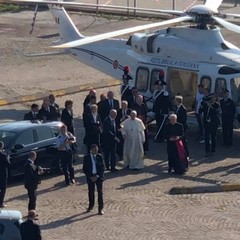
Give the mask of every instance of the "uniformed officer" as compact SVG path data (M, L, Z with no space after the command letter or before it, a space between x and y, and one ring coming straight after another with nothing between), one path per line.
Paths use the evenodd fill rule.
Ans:
M65 178L65 182L67 186L70 185L70 181L73 185L75 182L74 176L73 159L73 155L71 145L75 143L76 142L76 138L69 132L67 132L67 128L66 125L63 125L60 129L60 133L57 138L57 147L59 151L59 156L61 160L63 171Z
M122 102L124 100L128 102L128 105L131 100L132 93L131 86L129 84L129 80L133 79L132 78L129 74L129 70L128 66L125 66L124 69L124 73L122 77L123 83L121 86L121 98Z
M163 127L167 118L168 117L170 104L169 103L169 94L168 92L164 90L164 86L167 85L165 81L160 78L160 80L155 81L154 86L155 90L153 98L153 111L155 114L156 122L158 129L158 130L154 138L155 141L159 141L159 142L163 141Z
M233 122L235 114L235 105L232 99L229 98L229 93L228 89L224 88L223 90L222 88L223 97L224 98L220 100L220 105L222 113L222 127L223 141L223 145L227 146L231 146L233 141Z

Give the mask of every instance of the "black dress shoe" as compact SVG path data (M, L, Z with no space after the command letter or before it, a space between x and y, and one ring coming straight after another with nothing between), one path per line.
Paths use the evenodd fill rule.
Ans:
M104 214L103 210L99 210L98 215L104 215Z
M88 208L86 212L91 212L92 210L92 208Z
M111 169L111 172L115 172L120 171L118 169L114 168L115 169Z

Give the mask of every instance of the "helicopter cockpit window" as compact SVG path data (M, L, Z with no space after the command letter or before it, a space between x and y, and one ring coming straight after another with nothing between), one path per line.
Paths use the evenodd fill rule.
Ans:
M200 83L204 86L204 89L208 89L210 93L211 91L211 78L208 76L203 76L201 79Z
M226 84L226 80L223 78L218 78L216 79L215 88L215 94L218 98L222 98L223 96L221 89L222 91L222 89L227 87Z
M152 69L151 75L150 90L152 94L154 90L154 85L155 81L159 80L159 76L160 72L163 72L164 74L164 70L160 69L154 69L153 71Z
M236 105L240 105L240 76L239 78L235 78L231 79L230 83L231 87L231 95L232 99L235 103Z
M147 68L138 68L137 70L136 79L136 83L135 85L140 92L146 92L148 88L149 71Z

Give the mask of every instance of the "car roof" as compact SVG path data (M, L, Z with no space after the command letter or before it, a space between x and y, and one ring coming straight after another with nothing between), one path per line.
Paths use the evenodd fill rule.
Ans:
M0 210L0 219L15 219L17 220L22 218L22 215L20 211L16 210Z
M16 132L20 132L27 129L31 128L35 128L41 126L59 127L62 125L63 125L63 123L58 121L42 123L43 122L37 121L32 122L30 121L15 121L17 122L13 122L0 124L0 130L7 131Z

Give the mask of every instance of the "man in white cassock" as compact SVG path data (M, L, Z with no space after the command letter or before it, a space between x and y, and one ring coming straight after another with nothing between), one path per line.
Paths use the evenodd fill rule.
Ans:
M125 120L125 121L121 123L121 132L123 136L124 140L123 155L124 161L124 165L125 167L129 167L129 169L140 169L144 168L144 160L143 162L144 155L143 144L145 141L145 135L144 133L145 127L141 119L137 118L137 112L135 111L131 111L130 116L131 117Z

